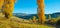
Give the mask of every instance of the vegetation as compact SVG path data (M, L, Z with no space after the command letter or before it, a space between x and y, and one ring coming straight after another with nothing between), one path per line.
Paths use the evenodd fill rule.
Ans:
M13 1L14 0L10 0L10 2L6 2L9 0L6 0L5 2L2 0L0 0L0 9L2 9L2 11L5 16L6 17L0 16L0 28L53 28L53 27L45 25L44 26L45 21L44 8L44 0L37 0L39 10L38 8L38 14L39 20L38 18L39 23L43 24L44 25L34 24L35 23L37 23L37 20L35 16L33 16L33 20L30 19L30 22L29 20L21 19L16 17L10 18L12 15L13 10L14 8L14 4L15 0ZM49 24L56 25L54 24L59 25L60 25L60 18L58 17L57 19L51 18L51 15L49 15L49 20L46 22ZM33 23L30 23L31 22L33 21ZM10 19L5 19L8 18ZM4 3L4 5L2 4ZM43 2L40 2L41 1ZM6 5L6 3L7 3L7 4ZM3 8L2 6L3 5Z
M0 0L0 8L1 10L4 2L4 0Z
M33 16L33 22L37 23L36 22L36 18L37 17Z
M9 0L7 0L3 1L5 0L0 0L0 9L2 9L2 11L6 18L10 18L12 15L13 10L14 8L14 4L15 0L13 1L14 0L10 0L9 4L7 1ZM7 4L6 5L6 3L7 3ZM3 4L4 4L4 5L3 6Z
M56 25L59 25L60 27L60 18L56 23Z
M45 22L46 24L56 26L56 25L60 25L60 16L59 16L56 18L51 18L51 15L49 15L49 19ZM59 28L60 28L60 27L59 26Z
M49 19L51 19L51 15L49 15Z
M37 0L38 6L38 12L39 22L42 24L44 24L45 20L44 9L44 0Z
M27 20L15 17L12 17L9 19L4 18L1 14L0 17L0 28L53 28L53 27L45 25L33 24L34 23L30 24L29 25L30 21L28 20Z
M53 28L53 27L45 25L42 25L31 23L31 21L19 18L18 18L14 16L8 19L5 18L4 15L0 14L0 28Z

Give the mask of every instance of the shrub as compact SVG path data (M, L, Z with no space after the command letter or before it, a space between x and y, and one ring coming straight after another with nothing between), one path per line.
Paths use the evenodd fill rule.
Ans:
M56 23L56 25L60 25L60 18Z
M44 23L51 25L55 25L56 22L55 19L50 19L48 20Z
M36 22L36 18L37 17L33 16L33 22Z

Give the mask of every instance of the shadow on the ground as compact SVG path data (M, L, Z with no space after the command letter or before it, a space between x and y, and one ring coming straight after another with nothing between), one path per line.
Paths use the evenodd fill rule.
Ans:
M54 27L59 28L60 28L60 26L57 25Z
M46 25L51 26L55 28L60 28L60 25L52 24L54 25L50 24L46 24Z

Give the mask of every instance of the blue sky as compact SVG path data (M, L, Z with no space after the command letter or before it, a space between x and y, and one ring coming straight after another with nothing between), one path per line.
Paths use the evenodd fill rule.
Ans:
M15 2L14 12L12 13L21 13L32 14L36 14L37 13L37 9L38 5L37 7L37 1L35 0L17 0L16 4ZM60 12L60 0L45 0L45 14L49 14L57 12Z

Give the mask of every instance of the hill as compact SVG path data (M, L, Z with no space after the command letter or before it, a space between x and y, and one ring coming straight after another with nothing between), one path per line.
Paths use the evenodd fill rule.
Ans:
M14 13L13 15L20 18L27 19L33 18L33 16L36 16L37 18L38 20L38 18L37 14L30 14L18 13ZM58 13L49 14L45 14L47 20L49 17L50 14L52 18L58 18L56 17L60 16L60 12L56 12Z
M4 16L4 14L3 16L1 12L0 15L0 28L53 28L53 27L45 25L41 25L30 23L32 24L28 24L31 22L29 21L24 19L18 18L14 16L10 17L12 18L6 19Z

